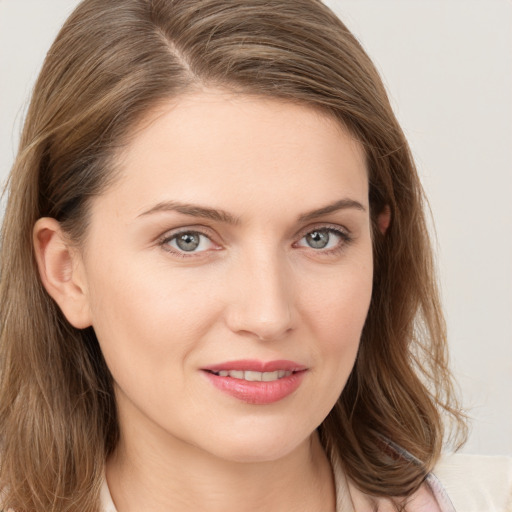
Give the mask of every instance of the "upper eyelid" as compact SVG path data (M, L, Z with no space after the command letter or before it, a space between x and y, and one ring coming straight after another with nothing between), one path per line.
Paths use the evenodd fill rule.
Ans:
M339 234L347 242L351 240L352 236L349 230L343 226L337 224L323 223L317 223L319 224L310 225L305 227L293 236L293 245L297 243L308 234L316 230L324 230L333 231ZM192 227L183 227L168 231L158 238L159 245L163 245L167 244L181 234L186 233L196 233L206 237L210 242L218 247L218 244L210 234L205 232L203 228L196 226ZM201 251L191 251L188 256L192 257L195 255L197 256L203 253L209 253L208 249ZM173 247L171 252L176 252L180 254L187 255L187 252L178 250Z
M156 239L161 243L168 242L183 233L197 233L207 237L213 244L219 244L219 242L214 239L219 237L221 245L225 243L220 235L215 232L210 228L202 226L184 226L177 228L169 229ZM330 230L338 232L347 236L351 236L351 231L347 228L338 224L317 222L304 227L299 230L291 237L294 241L298 241L308 234L316 230Z
M214 236L210 229L205 228L196 226L191 227L183 227L166 230L162 235L158 236L158 240L163 241L172 239L183 233L197 233L206 237L213 241Z
M347 236L351 236L351 231L347 228L343 226L337 224L329 223L318 223L306 226L297 232L295 236L297 238L301 238L308 234L316 230L330 230L334 231L339 232Z

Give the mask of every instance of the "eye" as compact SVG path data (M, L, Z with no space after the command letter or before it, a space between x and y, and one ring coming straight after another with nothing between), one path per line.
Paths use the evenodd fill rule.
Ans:
M345 243L350 241L349 236L340 230L332 228L320 228L311 231L301 238L297 244L300 247L308 247L317 250L334 250L341 247L345 241Z
M169 247L173 251L181 253L194 253L207 251L216 247L214 243L205 235L199 232L193 231L184 231L172 235L163 240L162 245Z

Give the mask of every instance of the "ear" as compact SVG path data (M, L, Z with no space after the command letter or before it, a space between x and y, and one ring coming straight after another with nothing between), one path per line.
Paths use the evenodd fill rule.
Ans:
M390 208L387 204L383 209L378 215L377 220L377 224L380 231L383 235L385 235L389 226L391 222L391 210Z
M56 302L71 325L78 329L82 329L92 325L85 277L82 259L77 249L71 246L65 237L58 221L52 218L45 217L38 220L33 228L33 240L36 259L41 280L47 292Z

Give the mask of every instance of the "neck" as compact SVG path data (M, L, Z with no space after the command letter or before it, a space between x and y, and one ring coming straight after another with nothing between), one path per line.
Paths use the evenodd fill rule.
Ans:
M173 512L185 510L207 512L234 510L245 512L264 510L268 512L281 512L293 510L308 511L335 511L335 490L331 467L315 432L292 452L277 460L258 462L239 462L221 459L194 446L150 430L121 429L121 439L117 450L107 462L106 475L110 491L118 512L127 512L145 510Z

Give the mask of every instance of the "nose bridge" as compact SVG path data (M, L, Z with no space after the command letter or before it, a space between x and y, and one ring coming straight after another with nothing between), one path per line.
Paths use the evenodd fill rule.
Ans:
M262 340L270 340L280 338L293 328L294 320L294 301L293 282L285 255L276 250L260 247L243 256L237 264L236 279L230 301L229 323L232 330L241 333L251 334Z

